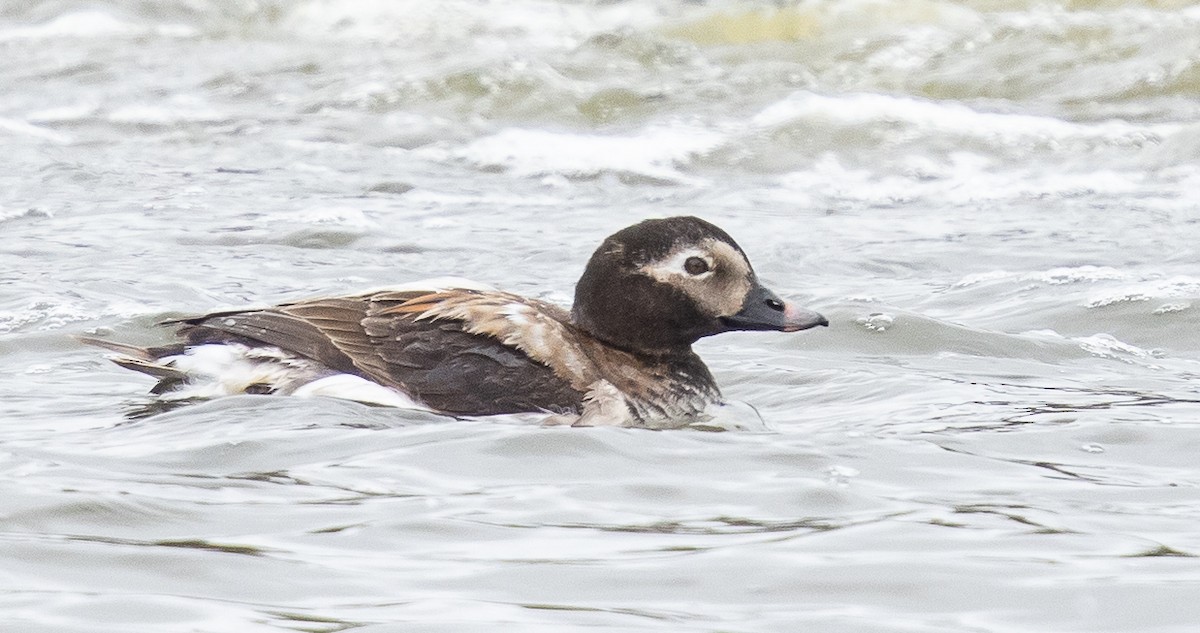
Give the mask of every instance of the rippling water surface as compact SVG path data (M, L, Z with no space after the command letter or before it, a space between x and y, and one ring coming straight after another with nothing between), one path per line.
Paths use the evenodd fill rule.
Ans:
M0 630L17 632L448 631L1193 632L1200 621L1200 330L1200 223L1200 6L1181 1L1054 0L733 2L65 0L0 4L0 553ZM731 334L699 344L728 397L756 405L769 429L726 432L543 428L523 418L463 420L328 401L239 396L131 421L150 384L71 338L88 332L142 343L164 340L152 323L174 314L346 291L452 273L566 304L585 259L604 235L644 217L701 214L736 236L772 288L828 315L832 328L798 334Z

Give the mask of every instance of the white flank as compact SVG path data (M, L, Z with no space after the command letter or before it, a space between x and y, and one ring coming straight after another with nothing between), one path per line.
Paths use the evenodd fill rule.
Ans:
M252 350L244 345L230 344L208 344L189 348L184 354L163 358L162 362L188 374L189 384L184 388L164 394L163 398L207 398L244 393L254 385L279 386L293 382L299 377L310 376L316 367L313 363L281 354L263 354L261 350Z
M291 394L297 397L327 397L383 406L428 411L432 409L412 399L405 394L351 374L336 374L301 385Z
M431 411L431 409L402 393L358 376L347 374L321 375L327 372L320 364L273 347L253 348L237 344L207 344L189 348L184 354L163 358L162 362L187 374L189 379L187 386L163 395L167 399L211 398L245 393L252 387L269 387L275 394L303 397L327 397L383 406Z

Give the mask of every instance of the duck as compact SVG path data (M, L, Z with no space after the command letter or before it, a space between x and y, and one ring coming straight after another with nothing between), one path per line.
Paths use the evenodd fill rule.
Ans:
M608 236L591 255L576 286L570 309L464 279L442 278L348 295L307 299L265 307L221 311L163 321L159 325L175 328L173 344L142 347L86 336L83 341L118 353L109 357L115 364L156 378L151 394L161 400L195 400L235 394L262 394L336 397L373 405L422 409L457 417L528 413L547 414L548 423L588 426L659 427L703 420L710 407L724 403L714 376L692 347L701 338L732 331L796 332L829 324L822 314L786 301L761 284L745 252L724 229L694 216L647 219Z

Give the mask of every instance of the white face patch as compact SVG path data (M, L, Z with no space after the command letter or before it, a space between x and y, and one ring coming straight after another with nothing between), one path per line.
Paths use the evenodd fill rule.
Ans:
M707 250L693 246L671 253L663 260L657 261L643 267L642 271L660 282L670 283L673 278L680 277L697 280L705 280L713 275L716 267L712 254ZM688 260L696 257L705 263L706 271L694 275L688 272L686 267Z
M732 315L739 311L745 298L751 287L752 270L744 255L733 246L723 241L708 238L696 243L681 244L662 258L642 266L640 272L662 283L676 287L688 295L704 313L715 317ZM693 258L703 261L707 270L698 274L688 273L688 261Z

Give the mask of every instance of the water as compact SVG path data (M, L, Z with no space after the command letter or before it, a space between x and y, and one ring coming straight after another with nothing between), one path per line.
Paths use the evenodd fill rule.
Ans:
M0 630L18 632L307 631L1088 632L1192 632L1200 620L1200 470L1200 332L1196 247L1200 234L1200 8L1189 2L1052 1L634 2L20 1L0 5L0 578ZM365 288L452 273L565 304L585 259L603 236L640 218L698 213L735 235L774 290L827 314L833 327L816 333L724 335L699 345L728 397L755 405L768 430L721 432L543 428L522 417L461 421L335 402L243 396L130 421L150 384L72 340L88 332L140 343L165 340L152 323L166 316Z

